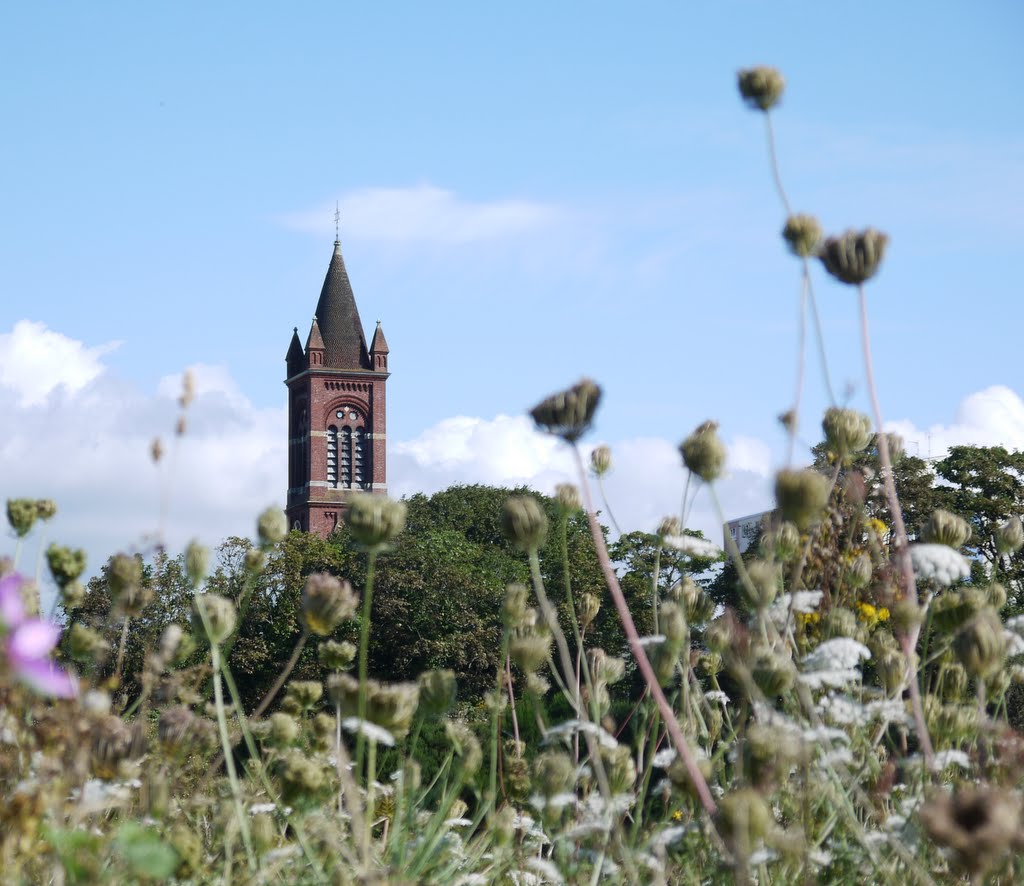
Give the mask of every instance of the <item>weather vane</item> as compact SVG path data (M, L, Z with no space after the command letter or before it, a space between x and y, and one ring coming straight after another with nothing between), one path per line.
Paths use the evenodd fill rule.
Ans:
M338 201L336 201L336 210L334 216L336 231L336 241L340 241L340 209Z

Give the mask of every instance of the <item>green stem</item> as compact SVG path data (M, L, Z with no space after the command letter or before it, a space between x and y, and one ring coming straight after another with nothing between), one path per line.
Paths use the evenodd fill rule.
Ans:
M360 640L358 664L359 693L357 710L359 722L356 741L356 767L355 771L357 782L362 769L365 741L362 725L365 720L367 700L368 650L376 560L378 552L377 548L371 548L368 552L367 573L360 630Z
M259 718L267 709L291 673L300 656L309 637L308 627L304 629L288 661L272 687L263 698L255 711L252 715L253 719Z

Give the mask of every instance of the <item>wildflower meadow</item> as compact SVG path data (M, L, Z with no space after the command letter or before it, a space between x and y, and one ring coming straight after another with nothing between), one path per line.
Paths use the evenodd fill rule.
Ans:
M114 555L100 569L75 548L46 538L59 501L8 499L12 547L0 568L0 882L14 884L599 884L1015 883L1024 881L1024 694L1024 455L958 446L936 465L911 457L884 427L870 345L871 282L896 244L874 227L827 234L814 217L792 208L778 168L773 126L786 83L778 70L759 66L738 73L739 96L765 130L767 164L780 201L780 248L792 252L800 328L794 387L780 421L790 456L775 478L775 506L743 552L727 533L724 548L686 526L693 497L715 495L730 456L712 419L681 436L681 506L651 534L617 526L602 484L616 453L585 442L603 407L601 385L587 378L540 400L530 413L537 427L564 442L578 468L554 494L466 486L400 501L354 492L343 523L328 540L290 530L281 510L256 515L254 537L170 553L155 545ZM849 409L832 388L815 287L831 278L859 332L871 416ZM821 372L832 403L822 417L804 415L801 392L810 371ZM187 375L177 445L188 446L185 420L192 393ZM53 611L43 604L42 586L57 589ZM798 456L810 436L813 463Z

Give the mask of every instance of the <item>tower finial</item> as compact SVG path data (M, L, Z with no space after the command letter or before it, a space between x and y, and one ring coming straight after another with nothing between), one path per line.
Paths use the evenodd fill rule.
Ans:
M334 216L336 231L336 242L340 242L340 208L339 203L340 202L336 201L336 210Z

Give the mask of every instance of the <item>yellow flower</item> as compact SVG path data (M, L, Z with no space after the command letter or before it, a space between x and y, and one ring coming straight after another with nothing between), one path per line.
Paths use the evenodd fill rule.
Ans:
M860 619L870 627L873 627L880 622L887 621L890 615L889 610L884 607L876 607L869 603L862 601L857 601L856 606Z
M805 627L812 624L819 624L821 617L818 612L812 612L810 613L796 613L796 619L798 623Z
M889 528L884 522L877 518L873 518L867 521L867 528L881 539L885 538L889 532Z

